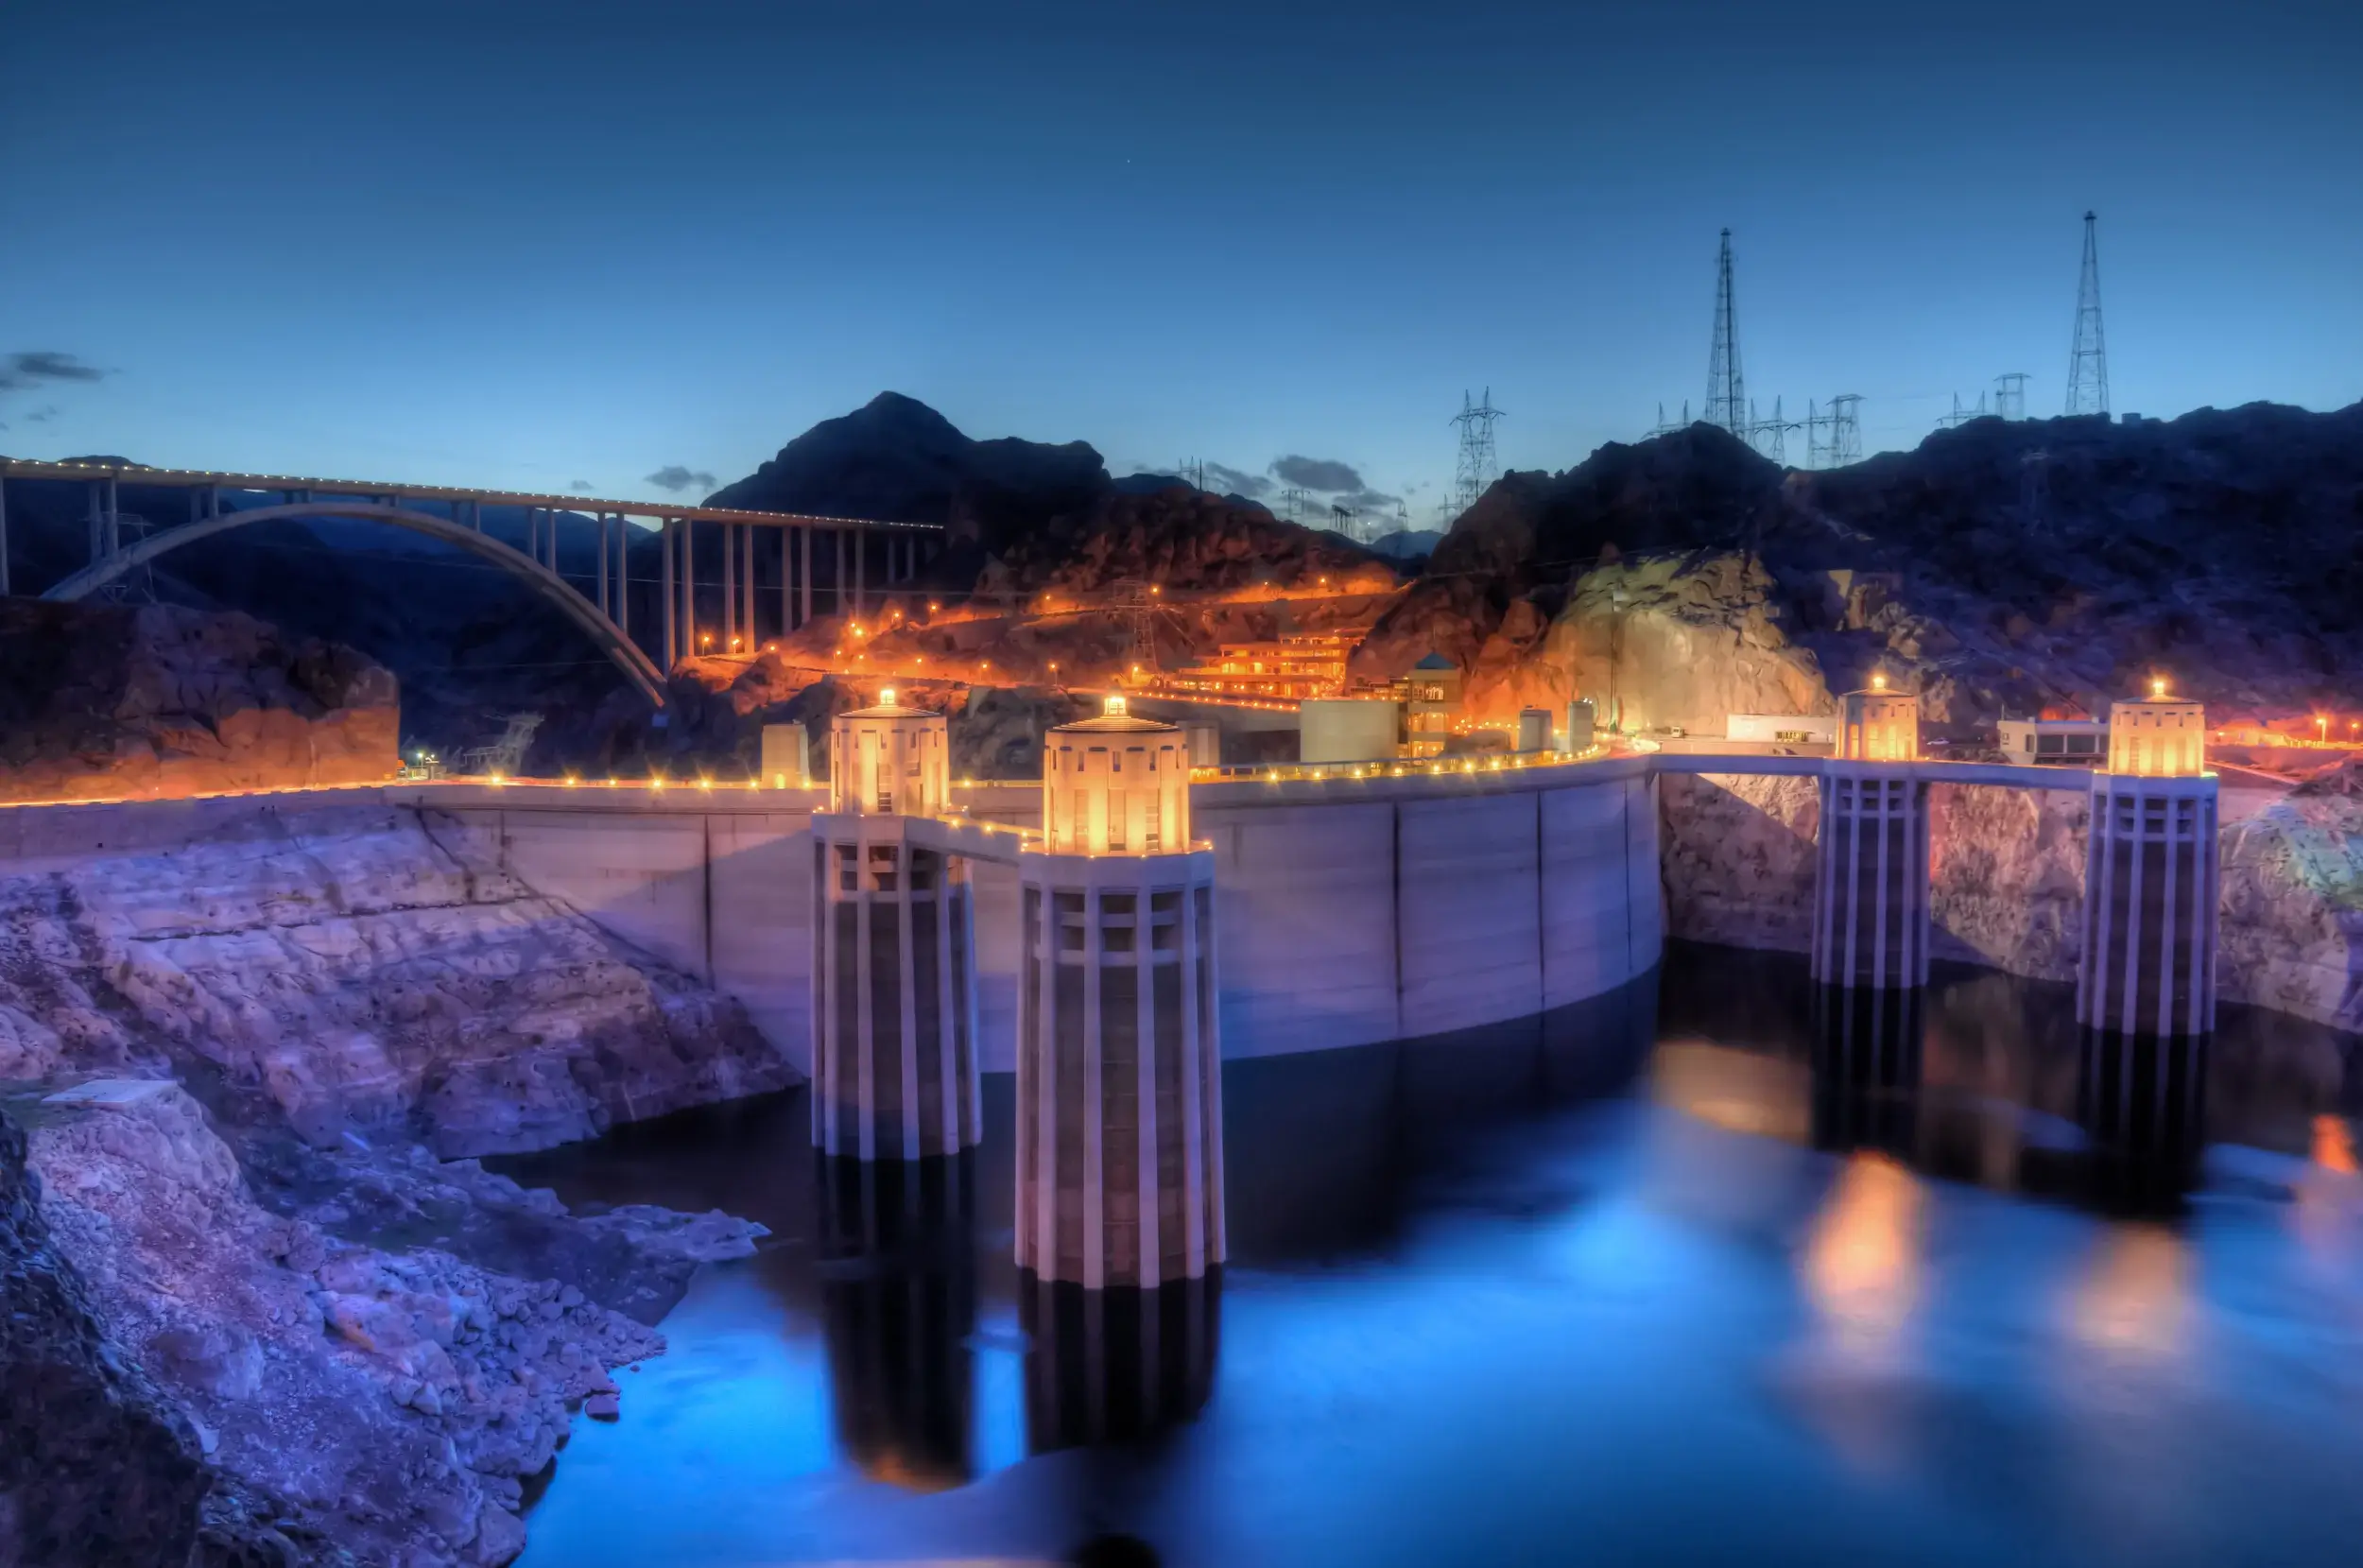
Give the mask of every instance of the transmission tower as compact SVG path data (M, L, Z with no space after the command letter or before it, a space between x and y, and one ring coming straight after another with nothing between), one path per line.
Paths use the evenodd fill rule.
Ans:
M1704 422L1719 426L1746 440L1751 410L1746 401L1735 320L1730 229L1721 230L1714 331Z
M1282 491L1280 498L1284 515L1289 521L1300 521L1302 508L1307 498L1307 491L1301 488L1291 487Z
M1178 466L1177 474L1179 477L1199 491L1205 491L1205 465L1202 459L1183 459Z
M1455 494L1460 511L1465 512L1498 477L1492 425L1505 412L1491 406L1489 388L1481 402L1473 405L1464 390L1464 408L1449 422L1459 426L1460 435Z
M1653 438L1675 433L1688 428L1691 422L1689 405L1686 399L1682 407L1682 416L1679 422L1668 422L1665 417L1662 401L1658 405L1658 422L1647 433L1648 437Z
M1830 417L1833 422L1832 466L1844 467L1860 461L1862 457L1859 405L1863 400L1860 394L1839 394L1831 399Z
M2009 372L1996 377L1995 413L2005 421L2023 421L2025 417L2025 388L2029 376L2025 372Z
M2065 408L2068 416L2109 413L2110 405L2097 267L2096 214L2089 210L2084 215L2084 234L2078 303Z
M1781 398L1776 397L1775 413L1769 421L1757 418L1752 401L1749 405L1749 417L1742 436L1751 446L1774 462L1785 466L1785 437L1788 432L1806 427L1799 422L1785 422Z
M1942 429L1954 429L1975 419L1985 417L1988 413L1985 394L1981 390L1975 407L1964 407L1958 392L1952 394L1952 410L1937 420L1937 427Z

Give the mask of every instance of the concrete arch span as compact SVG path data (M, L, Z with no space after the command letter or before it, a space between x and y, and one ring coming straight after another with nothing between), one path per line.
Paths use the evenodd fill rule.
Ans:
M128 572L168 552L231 529L260 522L331 517L378 522L441 540L492 562L522 580L584 631L653 707L664 706L664 675L615 623L562 577L524 552L451 518L370 501L331 499L225 511L158 532L65 577L41 595L47 600L79 600Z

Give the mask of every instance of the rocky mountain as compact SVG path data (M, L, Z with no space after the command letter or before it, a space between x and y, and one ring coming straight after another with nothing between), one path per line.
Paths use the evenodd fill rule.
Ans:
M927 405L887 391L857 411L813 426L750 475L711 494L708 505L946 525L952 547L928 569L925 581L948 594L1023 594L1052 588L1087 592L1128 577L1152 576L1173 591L1236 586L1264 577L1285 580L1371 564L1369 551L1277 518L1256 502L1198 491L1178 478L1147 474L1113 479L1099 454L1086 442L1041 443L1011 438L973 440Z
M396 681L388 671L341 644L290 637L243 612L213 613L161 604L59 603L13 598L0 601L0 801L187 795L373 782L391 778L398 767Z
M1782 471L1718 429L1701 425L1636 445L1612 443L1563 474L1514 473L1501 479L1436 547L1427 574L1382 621L1356 659L1364 674L1392 675L1433 648L1463 663L1480 707L1613 693L1638 722L1719 730L1725 713L1795 699L1819 709L1878 665L1921 685L1929 721L1967 735L2002 715L2056 706L2096 710L2158 670L2220 711L2298 712L2347 700L2340 675L2363 656L2363 627L2352 611L2363 576L2363 404L2330 415L2257 404L2171 420L1976 421L1840 471Z

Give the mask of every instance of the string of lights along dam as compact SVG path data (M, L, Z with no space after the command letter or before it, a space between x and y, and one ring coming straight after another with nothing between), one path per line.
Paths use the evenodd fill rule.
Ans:
M0 596L9 593L7 481L71 482L86 489L87 564L46 589L43 598L84 599L164 554L233 528L279 520L342 519L376 522L453 543L519 578L579 627L652 705L664 706L666 671L693 652L757 647L766 634L785 635L823 613L863 615L877 593L892 593L940 549L946 530L937 526L479 489L0 457ZM652 525L660 544L658 572L638 585L656 589L656 621L634 629L630 539ZM123 511L120 491L126 485L185 492L185 516L166 523ZM699 559L719 562L720 615L701 628L697 592ZM487 508L524 513L523 547L487 532Z

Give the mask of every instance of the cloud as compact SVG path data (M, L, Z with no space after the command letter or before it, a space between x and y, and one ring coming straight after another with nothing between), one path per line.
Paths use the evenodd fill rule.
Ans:
M0 390L28 388L49 382L95 382L103 378L105 372L72 354L52 351L22 351L8 355L0 371Z
M1270 493L1274 488L1273 482L1265 476L1237 470L1219 463L1208 462L1205 466L1207 478L1215 487L1226 493L1234 493L1250 498L1260 498Z
M56 418L60 411L56 405L46 405L25 416L26 422L41 423L48 422Z
M1269 470L1287 485L1311 491L1331 493L1361 491L1366 487L1358 471L1347 463L1291 455L1275 459Z
M588 492L594 488L588 480L577 479L570 482L569 490L576 492Z
M1368 489L1361 489L1334 497L1337 504L1350 507L1358 512L1367 515L1391 511L1401 504L1401 498L1395 495Z
M646 476L646 482L670 492L676 493L694 487L707 491L716 488L716 480L713 474L676 464L666 466Z

